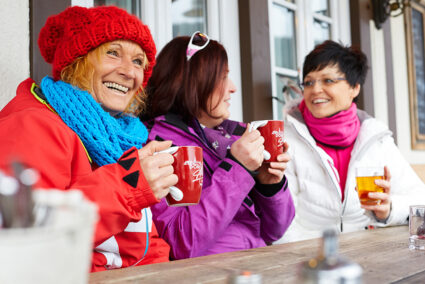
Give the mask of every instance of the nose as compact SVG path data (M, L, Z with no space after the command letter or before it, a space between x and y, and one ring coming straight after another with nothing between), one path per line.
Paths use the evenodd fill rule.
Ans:
M231 93L235 93L237 91L237 87L236 86L230 78L229 80L229 92Z
M321 80L316 80L313 85L312 88L313 91L316 92L321 92L323 90L322 85L322 84Z
M123 58L120 65L118 69L119 74L129 79L134 79L136 75L136 69L134 65L134 64L130 58Z

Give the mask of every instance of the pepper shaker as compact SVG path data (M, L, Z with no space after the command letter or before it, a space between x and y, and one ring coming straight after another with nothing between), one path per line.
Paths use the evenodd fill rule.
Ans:
M318 256L303 263L299 275L300 283L317 284L321 283L332 284L357 284L362 283L362 268L357 264L338 254L338 241L336 232L333 230L326 230L323 234L321 250Z

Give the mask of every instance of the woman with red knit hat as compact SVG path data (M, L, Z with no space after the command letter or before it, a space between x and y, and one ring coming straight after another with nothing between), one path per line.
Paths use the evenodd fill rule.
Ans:
M178 182L172 168L173 157L169 154L152 155L171 146L170 141L148 143L142 148L149 133L136 116L144 107L144 87L148 80L155 62L156 49L148 27L136 17L119 8L106 6L93 8L71 7L59 14L49 17L40 34L38 43L41 53L47 62L52 64L52 77L44 77L38 86L31 78L19 84L16 97L0 112L0 168L7 170L12 159L18 159L41 173L37 186L42 188L79 189L98 206L100 218L96 228L92 264L93 271L168 261L169 247L164 240L160 239L151 218L150 206L157 203L169 192L168 188Z

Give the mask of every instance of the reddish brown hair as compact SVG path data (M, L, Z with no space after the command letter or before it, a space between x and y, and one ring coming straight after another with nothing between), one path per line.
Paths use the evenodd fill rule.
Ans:
M228 68L228 61L227 54L223 46L215 40L211 40L205 48L199 51L188 61L186 59L186 50L190 38L186 36L184 37L176 37L167 44L158 55L156 64L154 68L146 89L148 95L147 108L147 112L142 119L148 119L171 112L179 114L186 120L199 116L203 110L208 115L215 106L208 109L208 102L210 97L216 89L223 86L224 78Z

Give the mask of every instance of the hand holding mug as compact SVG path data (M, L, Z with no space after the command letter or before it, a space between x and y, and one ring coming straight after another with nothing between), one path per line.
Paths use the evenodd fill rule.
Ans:
M170 147L172 143L171 141L151 141L142 148L138 150L140 163L141 168L146 179L156 198L160 199L166 196L170 191L169 187L174 186L178 182L178 178L175 174L172 166L174 159L172 155L168 153L161 153L155 156L154 153L162 151Z
M240 138L231 145L230 151L234 158L238 160L244 167L251 171L257 170L261 165L264 159L263 153L264 149L263 142L264 144L264 139L257 130L250 131L250 126L249 123L246 130Z
M163 151L172 155L174 159L172 166L178 178L178 183L170 187L170 194L166 196L166 201L169 206L185 206L198 204L202 193L203 177L203 152L201 147L193 146L175 146Z
M250 126L250 129L253 130L258 129L261 135L264 139L264 162L268 163L271 162L278 162L277 157L284 152L283 146L284 144L284 122L281 120L262 120L258 121L253 121Z
M257 176L257 180L262 184L275 184L280 182L284 176L284 172L287 168L287 164L290 160L290 156L287 152L288 148L289 148L288 144L284 141L283 148L283 153L276 157L276 162L265 163L260 167L259 172Z

